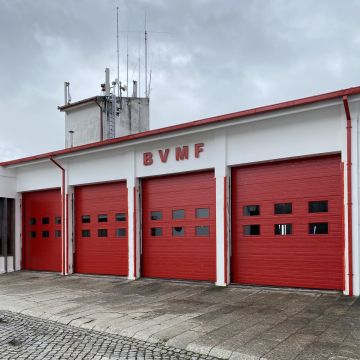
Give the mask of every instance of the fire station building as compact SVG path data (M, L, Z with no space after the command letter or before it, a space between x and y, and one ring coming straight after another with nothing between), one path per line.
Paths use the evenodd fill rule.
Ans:
M125 135L121 130L125 127L108 121L108 96L99 96L59 107L68 117L67 130L71 134L66 149L0 163L0 207L1 237L0 272L23 270L50 271L67 275L72 273L123 276L133 280L140 277L205 281L221 286L232 284L338 290L350 295L360 295L359 260L359 141L360 87L358 87L153 130L143 130L139 124L132 130L130 124ZM82 132L78 121L82 112L87 114L86 137ZM135 103L127 102L128 110L138 113ZM105 136L112 131L115 137Z

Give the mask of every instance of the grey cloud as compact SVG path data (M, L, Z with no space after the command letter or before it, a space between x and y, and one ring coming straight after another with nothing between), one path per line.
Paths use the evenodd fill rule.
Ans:
M103 0L52 0L0 0L0 112L1 116L0 159L32 154L63 147L63 115L56 109L62 102L62 81L70 81L73 101L99 93L99 85L103 80L104 67L109 66L114 77L116 66L116 5L120 8L120 30L129 29L130 79L137 77L139 51L143 57L142 33L145 7L147 12L149 35L149 62L152 70L151 127L154 128L247 108L357 85L359 84L360 32L357 18L360 8L360 4L357 0L343 2L327 0L312 1L260 0L172 0ZM125 80L126 35L121 31L121 79Z

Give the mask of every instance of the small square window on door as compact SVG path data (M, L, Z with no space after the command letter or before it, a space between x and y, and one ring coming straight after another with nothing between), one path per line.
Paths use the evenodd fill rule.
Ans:
M309 213L315 213L328 212L328 201L310 201L309 204Z
M151 228L151 236L155 237L160 236L162 236L162 228L154 227L156 228Z
M324 234L328 234L328 223L324 222L320 222L322 223L310 223L309 226L309 234L312 235Z
M172 230L172 235L175 236L183 236L185 235L185 231L184 227L180 226L176 227L173 227Z
M181 209L177 210L173 210L172 213L172 219L184 219L185 217L185 210Z
M209 236L210 234L210 227L208 226L196 226L195 228L195 232L196 236Z
M43 217L42 220L42 224L45 225L49 224L49 217Z
M61 238L61 230L55 230L55 237L59 238L60 236Z
M292 233L292 224L275 224L274 227L274 234L277 235L291 235Z
M55 218L55 224L60 225L61 223L61 218L62 217L58 216L56 217Z
M260 235L260 226L259 224L255 224L253 225L244 225L243 228L243 235L252 236L256 235Z
M277 214L291 214L292 212L292 203L278 203L274 205L274 213Z
M81 218L81 222L84 223L90 223L90 215L82 215Z
M243 216L256 216L260 215L260 205L247 205L243 206Z
M106 229L98 229L98 237L107 237L108 235L108 230Z
M45 238L49 238L49 231L42 231L42 237Z
M81 235L82 233L82 237L90 237L90 230L84 229L86 230L82 230Z
M117 213L115 216L115 220L118 221L122 221L120 222L126 221L126 214L124 213Z
M98 222L107 222L108 220L108 216L105 214L99 214L98 217Z
M196 218L209 218L209 208L197 208L196 211Z
M162 218L162 212L160 211L151 211L150 218L152 220L161 220Z
M36 218L30 218L30 225L36 225Z
M119 237L125 237L126 235L126 229L124 228L120 228L116 229L116 236Z

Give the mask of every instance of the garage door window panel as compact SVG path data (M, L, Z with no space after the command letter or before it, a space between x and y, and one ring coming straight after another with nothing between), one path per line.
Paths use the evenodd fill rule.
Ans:
M150 218L152 220L162 220L163 216L162 215L162 211L151 211Z
M243 235L250 236L255 236L260 235L260 225L258 224L253 224L251 225L244 225L243 228Z
M117 213L115 216L115 220L119 222L123 222L126 221L126 214L124 213Z
M292 203L276 203L274 206L274 213L275 215L279 215L281 214L283 215L288 214L292 214Z
M259 216L260 214L260 205L247 205L243 206L243 216Z
M197 208L196 211L196 218L200 219L205 218L209 218L210 216L210 209L208 208Z
M328 212L328 201L310 201L309 204L309 213L321 213Z
M106 222L108 221L108 217L107 214L99 214L98 217L98 222Z
M49 217L43 217L42 220L42 224L44 225L48 225L49 223Z
M42 231L42 237L45 238L49 238L49 231Z
M82 237L90 237L91 235L91 234L90 230L89 230L85 229L87 230L82 230L81 235L82 233Z
M55 230L55 237L61 237L61 230Z
M292 233L292 224L275 224L274 227L274 234L277 235L291 235Z
M210 234L210 227L208 226L196 226L195 229L195 235L198 236L209 236Z
M61 225L61 217L60 216L56 216L55 219L55 224L60 225Z
M325 235L329 233L329 227L327 222L320 222L318 223L310 223L309 226L309 234L312 235Z
M36 238L36 231L30 231L29 236L30 234L30 238Z
M172 235L175 236L184 236L185 234L185 228L181 226L177 226L172 228Z
M98 229L98 237L107 237L108 235L108 230L106 229Z
M81 222L84 223L89 223L91 222L91 218L90 215L82 215L81 218Z
M162 228L157 227L155 228L151 228L151 236L153 237L157 237L162 236Z
M29 224L32 225L36 225L36 218L30 218Z
M116 236L119 237L125 237L126 235L126 229L124 228L120 228L116 229Z
M172 213L172 219L176 220L180 219L184 219L185 217L185 210L183 209L179 209L177 210L173 210Z

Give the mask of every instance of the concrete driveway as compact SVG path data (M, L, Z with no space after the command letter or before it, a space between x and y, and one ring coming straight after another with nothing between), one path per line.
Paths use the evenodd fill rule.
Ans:
M150 342L160 342L166 345L220 358L241 359L334 359L360 359L360 300L345 297L338 293L282 290L232 286L225 288L219 288L210 284L177 282L143 279L131 282L121 278L80 276L76 275L64 277L55 274L32 272L18 272L0 276L0 310L7 310L84 328L122 335Z

